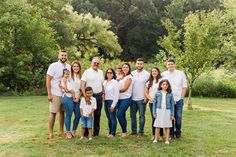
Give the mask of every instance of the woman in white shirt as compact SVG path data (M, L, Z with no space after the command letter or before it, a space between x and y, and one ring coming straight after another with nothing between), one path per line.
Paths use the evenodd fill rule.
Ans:
M128 63L124 63L122 66L122 71L124 75L123 76L119 81L120 87L120 91L118 104L117 109L117 117L119 122L122 129L122 135L120 136L124 137L127 136L127 127L126 112L132 101L131 99L132 89L132 78L130 65Z
M116 128L117 124L116 115L116 105L118 101L119 97L119 84L116 80L116 76L115 72L112 68L108 68L106 71L105 76L105 80L103 84L104 91L105 95L105 100L104 107L105 111L108 121L109 133L108 137L111 138L115 136L116 134Z
M81 74L81 66L79 62L77 61L73 61L71 65L71 76L70 80L72 89L74 92L75 98L69 97L64 96L62 101L63 107L66 113L65 121L66 131L66 137L70 139L71 138L76 136L76 132L81 115L80 114L80 100L81 94L80 90ZM74 112L74 117L72 131L71 133L71 120L73 112Z
M160 72L159 68L155 67L154 66L151 70L149 79L148 80L146 84L145 93L145 97L149 100L149 104L152 120L152 140L154 140L155 134L155 127L153 126L155 119L153 116L153 110L152 112L153 105L155 94L158 90L159 83L162 77ZM160 133L160 137L163 137L163 129L161 129Z

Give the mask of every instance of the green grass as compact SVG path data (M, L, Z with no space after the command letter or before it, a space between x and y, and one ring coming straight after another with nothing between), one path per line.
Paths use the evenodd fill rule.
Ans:
M72 157L85 156L112 156L116 157L131 156L139 157L140 156L181 156L197 156L201 157L210 156L236 156L236 99L218 99L196 98L193 99L193 110L184 110L183 117L183 132L181 140L173 140L169 146L162 143L153 144L151 140L151 129L150 125L151 121L149 108L147 108L146 116L145 135L146 135L143 139L139 139L132 137L122 138L118 136L113 139L106 138L107 126L107 120L104 113L102 113L101 126L101 136L95 138L91 141L85 140L80 142L79 138L68 140L62 137L58 137L58 121L56 122L55 131L57 140L53 142L47 141L48 133L48 103L46 97L23 97L0 97L0 156L12 156L16 157L27 156L53 156L57 157L64 156ZM128 130L130 130L130 121L128 121ZM118 125L118 132L121 132L119 124ZM130 120L129 116L127 112L127 119ZM79 135L81 126L78 129Z

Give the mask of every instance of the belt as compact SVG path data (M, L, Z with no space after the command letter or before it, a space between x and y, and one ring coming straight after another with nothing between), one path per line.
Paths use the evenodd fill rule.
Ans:
M93 96L102 96L103 92L99 92L101 93L93 93Z

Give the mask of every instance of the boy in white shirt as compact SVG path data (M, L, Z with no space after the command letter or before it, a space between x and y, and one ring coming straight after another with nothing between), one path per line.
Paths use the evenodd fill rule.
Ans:
M84 137L86 128L88 128L89 136L89 140L92 140L92 128L93 114L97 107L96 99L93 96L93 91L91 87L86 87L85 90L85 94L87 98L89 98L91 103L90 104L85 101L85 98L82 98L81 101L80 108L80 112L82 116L81 118L82 124L82 135L80 139L82 140Z

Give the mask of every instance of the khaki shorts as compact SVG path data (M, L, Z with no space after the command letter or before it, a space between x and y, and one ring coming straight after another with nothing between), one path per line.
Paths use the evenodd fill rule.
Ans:
M62 97L53 95L52 98L53 96L52 102L50 102L50 108L49 106L50 109L51 114L52 113L56 113L60 111L62 111L62 104L61 106L62 101Z

